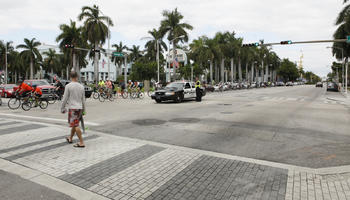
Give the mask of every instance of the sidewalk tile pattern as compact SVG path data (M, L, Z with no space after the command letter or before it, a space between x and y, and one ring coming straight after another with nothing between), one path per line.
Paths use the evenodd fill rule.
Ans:
M119 172L139 162L144 159L153 155L165 149L163 148L149 145L145 145L138 148L116 156L96 164L82 170L73 174L65 175L58 177L63 180L81 187L86 189Z
M284 199L287 180L287 170L275 168L254 164L244 162L209 156L201 156L198 160L191 164L156 191L150 195L147 199L207 199L209 200L216 199Z
M1 129L0 131L0 135L4 135L13 133L23 131L37 129L47 127L39 124L24 124L26 125L18 126L15 128L9 127L11 128Z

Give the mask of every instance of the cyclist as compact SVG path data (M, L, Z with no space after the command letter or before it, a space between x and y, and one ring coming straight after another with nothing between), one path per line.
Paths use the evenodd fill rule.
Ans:
M34 89L23 81L25 80L21 80L20 83L18 90L17 90L19 95L22 97L25 97Z
M55 76L54 79L56 82L55 87L56 85L56 92L59 97L59 99L63 99L62 98L64 91L65 87L64 86L61 82L62 81L59 81Z
M33 92L32 90L35 100L35 107L37 107L39 102L40 97L41 99L42 94L42 90L38 87L35 85L33 85Z
M100 88L106 87L105 86L105 82L102 80L100 80L98 84Z

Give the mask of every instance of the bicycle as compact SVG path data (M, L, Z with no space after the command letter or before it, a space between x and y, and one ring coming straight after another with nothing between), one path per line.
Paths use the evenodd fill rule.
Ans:
M103 102L107 99L110 101L114 101L114 96L112 92L108 89L106 89L101 93L99 95L99 101L102 102Z
M131 94L133 99L137 98L142 99L144 98L144 93L140 91L142 90L138 89L134 89Z
M24 111L29 111L32 107L33 109L33 104L35 105L34 107L38 106L42 109L46 109L47 108L49 103L47 99L45 99L38 97L34 96L34 95L32 92L29 97L25 100L24 101L21 106Z

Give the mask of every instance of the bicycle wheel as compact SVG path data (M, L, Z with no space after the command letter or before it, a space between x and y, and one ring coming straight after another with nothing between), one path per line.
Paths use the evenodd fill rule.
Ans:
M48 97L48 103L50 104L54 104L56 101L58 97L57 95L50 95L52 96Z
M100 102L104 102L107 97L106 98L106 94L102 93L99 95L99 100Z
M48 102L47 100L40 100L39 105L41 109L46 109L47 108L49 103Z
M99 99L100 94L98 92L94 92L92 96L93 96L93 99Z
M2 99L0 97L0 106L2 106Z
M128 97L128 93L124 91L122 94L123 99L127 99Z
M8 107L13 110L18 109L21 105L21 100L17 98L11 98L8 102Z
M130 98L133 99L135 99L137 97L137 93L135 92L131 92L130 94Z
M22 103L22 106L21 106L24 111L29 111L32 107L32 103L30 101L26 101Z
M154 93L152 91L148 91L147 93L148 97L152 97L150 96Z
M140 99L143 99L145 95L143 94L145 93L140 92L138 96Z
M112 94L108 94L109 99L108 97L109 101L114 101L114 95Z

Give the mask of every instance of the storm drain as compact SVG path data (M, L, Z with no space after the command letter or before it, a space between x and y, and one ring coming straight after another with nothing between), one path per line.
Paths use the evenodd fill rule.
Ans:
M233 112L221 112L221 114L233 114Z
M169 122L182 123L195 123L200 121L200 119L196 118L176 118L169 120Z
M137 125L144 126L160 125L164 124L165 123L167 122L163 120L153 119L143 119L141 120L136 120L132 121L132 123Z

